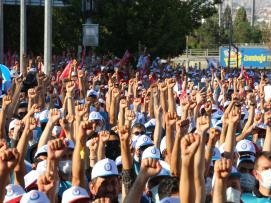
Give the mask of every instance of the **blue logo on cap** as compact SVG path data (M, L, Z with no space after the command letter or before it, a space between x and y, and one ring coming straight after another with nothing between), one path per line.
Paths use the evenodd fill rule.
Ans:
M30 200L38 200L40 196L38 192L37 191L33 191L30 196Z
M241 146L242 149L246 149L247 148L247 144L245 143L244 142Z
M156 154L156 149L154 148L152 148L151 151L152 154Z
M145 136L143 139L144 142L147 142L148 140L147 136L146 138Z
M5 195L9 196L11 196L15 193L14 192L10 186L7 188L7 194Z
M104 165L104 169L107 171L111 171L112 167L110 163L107 163Z
M72 190L72 194L75 196L76 196L80 195L80 191L79 188L75 188Z

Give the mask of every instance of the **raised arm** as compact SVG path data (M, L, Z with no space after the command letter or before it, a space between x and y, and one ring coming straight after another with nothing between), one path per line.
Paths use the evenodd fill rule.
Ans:
M173 132L175 127L176 121L176 113L170 113L170 112L165 114L166 131L166 146L167 152L169 157L171 157L173 147L174 143L174 134Z
M206 133L210 126L210 113L206 115L202 116L197 119L197 127L196 132L200 137L200 141L199 146L195 154L194 163L194 172L195 192L196 190L195 197L195 202L197 203L201 203L205 202L205 181L204 177L205 169L205 144L207 140L207 138ZM205 107L206 109L210 107ZM208 110L205 111L208 112Z
M270 111L266 113L265 114L265 123L267 126L266 130L266 134L264 142L263 149L262 151L266 151L270 152L271 150L271 113Z
M226 201L226 195L227 183L227 179L230 173L231 169L231 161L230 159L222 158L221 160L217 160L215 163L214 170L214 178L215 178L213 190L213 197L212 202L217 203L225 203Z
M0 139L5 138L6 138L6 133L5 129L7 116L7 111L9 106L12 102L12 100L11 96L4 96L3 98L2 105L2 109L0 113Z
M9 149L5 149L1 148L0 155L0 180L1 178L0 185L0 202L2 202L4 201L5 193L6 193L5 186L8 185L9 178L8 174L10 174L16 165L18 161L19 154L16 148Z
M174 97L173 87L174 87L176 82L175 79L172 78L167 80L168 94L168 112L172 112L170 113L176 112L176 107Z
M24 162L25 156L27 149L27 145L31 134L33 129L35 128L37 124L36 120L32 117L28 117L26 121L24 129L22 134L21 137L18 142L17 147L16 147L19 153L19 157L18 162L14 170L14 182L19 185L24 186L24 177L26 173L25 163Z
M76 137L76 141L75 148L73 153L72 166L72 185L77 186L79 186L85 188L87 185L85 179L85 148L87 135L89 135L94 130L93 127L93 123L89 121L83 121L80 125L79 129L78 134Z
M188 134L183 137L183 138L181 142L181 151L182 159L181 174L179 192L180 199L182 203L190 203L195 202L195 193L194 172L194 156L196 152L200 142L200 138L199 135L193 134Z
M176 132L174 144L172 152L172 155L170 165L171 174L174 176L180 177L181 167L181 155L180 157L181 151L181 141L182 137L184 137L188 130L189 124L189 120L187 119L185 120L178 120L176 123Z
M160 172L161 168L159 161L149 158L147 158L142 160L141 167L139 174L136 179L132 187L128 193L124 201L124 203L132 203L130 202L136 203L140 203L140 200L146 184L149 178L156 175Z
M42 147L43 145L47 144L47 143L49 140L52 134L53 133L51 133L54 126L56 122L60 119L61 115L60 111L57 109L51 109L49 113L49 116L48 121L44 130L43 131L38 144L38 148Z

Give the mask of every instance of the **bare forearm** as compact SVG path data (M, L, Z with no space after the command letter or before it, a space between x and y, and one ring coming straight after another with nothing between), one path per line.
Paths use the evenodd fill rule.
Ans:
M175 176L180 177L181 167L181 158L180 156L181 150L180 146L181 140L180 136L176 136L172 152L172 155L170 165L171 172L173 176Z
M121 140L121 150L122 164L123 170L127 170L132 168L132 160L131 153L128 141L126 142L122 142Z
M225 203L226 201L226 186L225 182L221 179L216 178L215 181L215 182L213 190L213 197L212 202L217 203Z
M74 116L75 114L75 112L74 105L75 107L74 102L72 96L72 94L71 93L67 93L66 95L67 105L68 113Z
M173 88L168 88L168 104L169 104L168 108L168 112L176 112L175 104L174 99Z
M161 137L162 127L162 123L159 118L157 119L156 119L154 132L153 136L154 144L158 149L160 146Z
M195 187L193 179L194 179L193 172L193 166L191 166L188 164L184 164L181 168L181 174L179 191L180 199L182 203L190 203L195 202ZM193 160L189 160L188 162L193 162Z
M233 152L236 140L235 137L235 127L234 123L231 123L230 121L228 128L225 144L224 149L224 156L229 159L231 159L233 156Z
M110 106L110 115L109 113L110 117L109 120L110 118L110 125L113 126L116 124L116 120L115 116L116 112L116 100L117 99L113 98Z
M266 134L263 147L263 151L271 151L271 127L267 126L266 130Z
M124 201L124 203L129 203L133 202L134 203L140 203L141 196L143 191L144 191L145 186L148 179L149 178L144 177L140 172L136 179L132 187L128 193Z
M0 139L5 138L5 132L6 134L5 129L6 121L7 107L3 106L2 110L0 114L0 133L1 131Z
M166 98L165 100L166 96L165 98L166 92L164 91L160 91L160 100L161 106L163 110L163 112L167 112L167 111Z
M44 130L45 131L43 131L38 144L38 148L42 147L43 145L47 144L47 143L50 138L52 129L53 129L54 123L50 122L50 120L49 120Z
M169 157L171 157L173 146L174 142L174 138L173 131L171 126L166 126L166 146L167 152Z
M79 186L84 188L86 187L86 183L84 175L85 173L85 162L84 158L85 154L85 149L81 142L77 140L75 148L73 155L72 164L72 185L75 186Z
M97 152L98 157L98 161L104 159L105 157L105 143L103 141L99 141L98 148L98 154Z

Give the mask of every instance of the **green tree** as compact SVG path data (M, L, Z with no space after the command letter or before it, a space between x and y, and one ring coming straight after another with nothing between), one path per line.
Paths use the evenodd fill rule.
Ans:
M236 16L234 20L233 29L233 36L234 42L239 43L245 43L250 42L251 28L250 24L247 19L246 10L242 7L237 10Z
M214 16L207 18L203 24L197 29L194 31L193 35L190 36L188 42L189 40L189 47L194 48L216 48L219 46L220 38L220 31L218 23L218 15L214 15Z
M161 55L178 54L185 48L185 36L195 28L200 26L202 17L207 17L212 15L215 11L214 4L208 3L204 0L192 0L187 2L176 0L149 0L127 1L105 0L100 0L99 14L95 19L101 26L101 48L105 50L108 49L118 54L124 53L125 49L129 49L132 51L137 51L139 42L147 46L150 52Z

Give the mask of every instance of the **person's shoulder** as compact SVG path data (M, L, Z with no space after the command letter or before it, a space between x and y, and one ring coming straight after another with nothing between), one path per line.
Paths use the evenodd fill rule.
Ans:
M247 203L269 203L271 202L271 198L262 197L258 197L251 193L243 193L241 196L241 198L242 202Z

